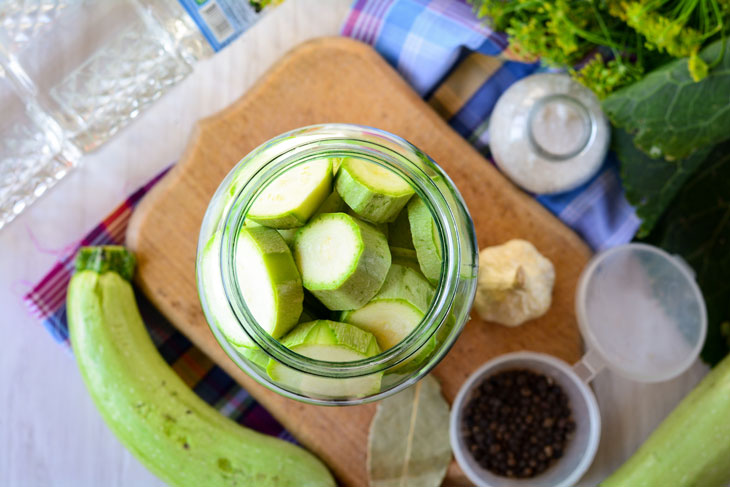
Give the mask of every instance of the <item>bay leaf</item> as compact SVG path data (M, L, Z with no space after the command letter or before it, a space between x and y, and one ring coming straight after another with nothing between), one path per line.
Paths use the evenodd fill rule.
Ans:
M439 487L444 478L451 459L451 450L449 440L449 406L441 394L440 386L437 380L429 375L413 386L379 403L370 427L367 462L370 487Z

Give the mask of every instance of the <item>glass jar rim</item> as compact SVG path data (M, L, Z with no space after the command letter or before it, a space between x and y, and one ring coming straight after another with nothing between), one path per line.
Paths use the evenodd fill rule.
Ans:
M220 263L224 289L229 306L245 333L266 355L297 371L317 376L333 378L354 378L381 372L401 364L419 352L447 320L456 294L461 263L460 240L456 218L446 198L424 167L453 186L449 178L424 154L414 146L401 138L381 130L365 126L346 124L323 124L299 128L272 139L250 153L241 163L254 158L277 142L304 133L317 131L319 137L287 149L264 162L237 192L225 219L223 237L221 241ZM252 203L276 177L295 166L321 157L357 157L370 161L397 173L412 185L417 196L422 198L434 218L442 251L441 277L428 310L418 326L401 342L375 356L352 362L331 362L314 359L297 354L272 337L258 324L245 302L238 284L235 256L239 234Z
M530 107L527 117L527 124L526 129L528 142L533 150L541 157L548 161L555 162L561 162L569 160L577 156L591 145L596 136L597 126L597 121L592 113L581 100L569 94L563 93L554 93L545 95L537 99L534 104ZM554 152L544 147L538 140L533 129L533 125L540 110L552 103L560 103L568 105L577 110L584 127L588 127L577 147L564 153L560 153Z

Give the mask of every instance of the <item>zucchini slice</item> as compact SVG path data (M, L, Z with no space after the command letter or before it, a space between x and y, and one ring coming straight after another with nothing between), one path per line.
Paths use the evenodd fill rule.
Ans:
M424 275L433 285L437 284L440 278L442 262L442 250L437 227L429 209L423 201L419 198L415 198L408 203L408 217L414 245L420 267Z
M380 354L380 349L373 335L349 324L325 320L318 320L298 325L280 342L294 352L309 358L331 362L348 362L360 360ZM355 378L327 378L315 376L294 370L272 359L268 363L267 372L271 378L312 397L335 397L339 398L360 397L379 392L382 373Z
M405 209L400 212L395 220L388 224L389 230L388 234L389 246L407 249L414 249L414 246L411 232L407 209Z
M391 262L391 257L385 236L374 227L344 213L325 213L313 219L304 227L298 231L294 244L294 257L302 276L303 285L330 310L344 310L360 308L375 296L386 278Z
M269 360L269 355L256 346L255 346L250 348L240 347L237 348L237 351L251 362L265 370L266 370Z
M291 248L293 244L298 228L294 228L290 229L278 229L279 234L281 235L287 245Z
M279 233L272 228L262 227L244 228L240 232L236 253L238 284L246 304L259 325L274 338L280 338L296 325L302 312L303 294L301 279L290 250Z
M392 259L392 265L398 264L404 266L412 268L422 275L422 272L418 262L416 250L390 246L390 248Z
M318 159L303 163L289 170L274 180L269 185L256 199L251 206L247 217L260 224L268 227L284 229L299 227L303 226L332 191L332 163L330 159Z
M378 230L383 233L387 240L389 237L389 225L386 223L375 223L364 221L368 224L372 226ZM348 207L343 203L345 207L344 212L353 217L357 219L361 218L355 211Z
M346 157L333 157L331 158L332 164L332 169L333 175L337 176L336 175L340 167L342 162L345 158Z
M317 216L324 213L332 213L345 212L348 210L347 206L342 198L337 191L333 191L324 201L320 206L315 212L313 216Z
M409 267L397 264L393 264L380 291L370 302L360 309L343 312L342 321L355 325L361 329L370 332L376 337L378 344L382 350L386 350L394 346L401 341L414 329L418 326L428 310L434 294L434 290L420 272Z
M374 223L381 223L393 221L415 192L407 181L395 173L375 163L360 159L346 158L341 164L335 184L335 188L347 205L364 220Z

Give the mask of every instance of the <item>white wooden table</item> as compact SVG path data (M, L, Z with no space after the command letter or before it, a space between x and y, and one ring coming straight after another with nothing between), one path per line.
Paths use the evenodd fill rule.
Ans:
M136 188L181 154L195 120L218 111L235 100L275 61L288 50L308 38L336 34L350 6L350 0L288 0L232 45L196 67L196 72L101 149L85 158L82 165L0 234L0 458L0 486L9 487L104 487L127 486L142 487L163 485L128 453L104 424L86 392L71 355L53 341L48 333L28 315L19 297L48 270L55 260ZM594 485L624 461L707 370L698 362L684 376L660 385L634 384L604 371L594 383L603 415L603 437L595 463L580 485Z

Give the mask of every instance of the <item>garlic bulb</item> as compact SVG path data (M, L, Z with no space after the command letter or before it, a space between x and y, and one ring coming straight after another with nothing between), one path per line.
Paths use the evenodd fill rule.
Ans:
M515 239L498 246L487 247L479 252L479 274L475 305L476 311L482 319L508 326L516 326L542 315L551 307L552 291L555 279L555 271L552 263L538 252L533 244L525 240Z

